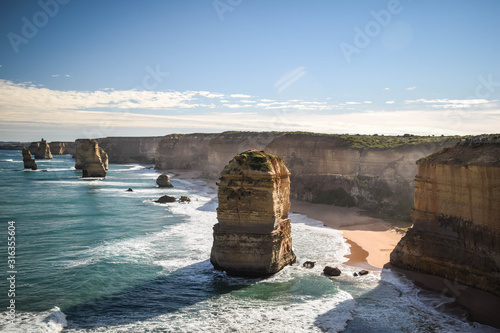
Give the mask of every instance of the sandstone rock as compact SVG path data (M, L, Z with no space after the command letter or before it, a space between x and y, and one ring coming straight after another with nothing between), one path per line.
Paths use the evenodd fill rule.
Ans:
M337 267L326 266L323 271L324 274L328 276L340 276L341 274L341 273L340 269L336 268Z
M315 262L311 261L307 261L303 263L303 267L308 268L314 268L315 264Z
M100 148L95 140L87 139L83 140L79 140L79 144L76 149L75 160L75 169L82 169L83 173L83 177L105 177L108 169L107 160L107 154Z
M75 142L64 142L56 141L54 142L50 142L50 150L53 156L54 155L58 155L71 154L71 155L75 154L75 151L76 147Z
M289 172L281 158L254 150L249 150L235 156L226 166L221 174L218 192L219 205L217 209L217 217L219 222L214 227L214 240L210 260L215 268L226 271L229 275L248 276L263 276L275 273L287 265L295 262L295 256L292 250L291 229L288 213L290 208L289 193Z
M181 196L179 200L181 202L190 202L191 200L189 197L185 196Z
M442 150L418 161L418 170L415 182L415 207L412 212L413 226L401 240L391 254L391 264L397 267L437 275L469 285L500 295L500 143L478 142L469 140Z
M52 159L53 157L51 153L50 147L48 143L42 138L40 142L32 142L30 145L29 149L30 151L34 151L34 155L36 159Z
M32 169L33 170L37 170L37 165L35 161L32 157L31 153L28 149L24 147L22 150L24 168Z
M173 187L168 176L164 174L162 174L157 178L156 182L159 187L169 187L167 188Z
M154 202L158 203L162 203L160 204L167 203L176 202L176 198L175 197L167 196L169 195L165 195L159 198L159 199Z

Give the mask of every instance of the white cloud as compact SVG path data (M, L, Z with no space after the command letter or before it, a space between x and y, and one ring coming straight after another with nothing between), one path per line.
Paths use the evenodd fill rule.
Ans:
M53 74L52 77L59 77L59 74Z
M66 74L65 77L72 77L68 74Z
M216 93L212 93L208 91L198 91L197 93L202 96L209 98L224 98L225 96L224 94Z
M385 88L382 90L387 91L392 90L389 88Z
M396 102L392 100L384 102L387 104L393 104Z
M347 102L344 104L351 105L357 105L362 103L359 102Z
M406 90L410 91L413 90L414 90L418 87L415 86L410 87L406 88Z
M372 104L372 101L365 101L362 103L367 104Z
M231 94L230 97L235 98L249 98L253 97L251 95L241 94Z
M416 100L405 100L404 103L407 104L432 104L431 107L434 108L452 109L461 108L481 107L494 106L498 100L474 99L462 99L464 100L456 99L434 99L430 100L424 99L418 99Z

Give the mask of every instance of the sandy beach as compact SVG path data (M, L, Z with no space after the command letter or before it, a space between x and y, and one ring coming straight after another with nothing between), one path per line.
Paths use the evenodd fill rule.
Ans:
M351 248L348 264L360 266L371 269L381 269L385 264L389 262L389 256L392 250L397 244L403 235L402 233L397 231L390 223L378 218L360 215L360 209L355 207L340 207L331 205L315 204L296 200L292 200L291 211L295 213L299 213L320 221L326 226L340 230L343 234Z

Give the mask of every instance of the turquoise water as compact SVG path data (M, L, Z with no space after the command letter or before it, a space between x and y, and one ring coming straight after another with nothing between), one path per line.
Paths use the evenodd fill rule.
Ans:
M16 243L16 321L7 324L8 312L2 312L1 332L321 332L473 332L496 331L485 326L465 321L466 312L442 313L440 305L450 301L441 299L440 295L422 291L389 270L355 278L351 274L357 269L344 264L349 248L339 231L323 227L321 223L301 215L291 214L293 246L299 262L266 279L233 278L214 270L208 260L212 241L212 228L216 221L216 193L202 181L172 179L173 189L158 189L155 183L158 173L151 166L131 165L111 165L106 179L81 179L81 172L74 170L74 160L69 156L55 156L53 160L37 160L39 171L23 170L21 151L0 151L0 249L3 256L0 285L0 306L5 310L9 304L7 275L7 241L8 221L15 221ZM157 204L152 201L165 194L175 196L188 195L192 203ZM338 265L345 274L331 280L320 273L325 264ZM317 261L315 269L304 269L300 264L307 260Z

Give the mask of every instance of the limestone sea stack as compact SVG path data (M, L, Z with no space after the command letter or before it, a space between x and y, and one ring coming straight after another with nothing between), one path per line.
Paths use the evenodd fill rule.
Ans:
M108 169L108 158L106 153L100 148L95 140L89 139L79 140L79 145L77 145L75 156L75 169L82 169L83 173L83 177L105 177Z
M25 147L23 147L22 152L23 158L24 168L32 169L33 170L37 170L37 165L35 161L32 157L31 152Z
M217 209L218 222L214 227L214 240L211 252L211 262L216 269L223 270L230 275L254 277L270 275L277 272L287 265L295 262L295 256L292 250L291 227L288 215L290 206L289 193L290 183L289 179L290 173L281 158L255 150L249 150L235 156L222 171L218 191L218 197L219 205Z
M452 147L446 148L417 161L418 170L415 182L415 207L412 211L413 226L401 240L391 254L391 265L398 267L444 277L500 295L500 140L467 139Z
M51 159L53 158L49 144L42 138L40 142L32 142L29 147L30 152L34 152L34 157L37 159Z

